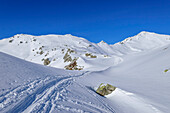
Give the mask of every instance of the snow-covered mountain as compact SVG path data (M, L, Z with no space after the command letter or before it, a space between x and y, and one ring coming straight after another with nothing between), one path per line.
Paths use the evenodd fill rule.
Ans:
M50 35L36 36L21 34L19 34L7 39L0 40L0 51L14 56L29 61L40 64L44 64L50 66L63 69L63 68L67 68L65 66L69 65L71 62L76 61L77 65L75 69L79 70L83 69L84 70L94 70L99 69L97 70L103 69L99 66L104 64L106 68L110 67L111 65L120 63L122 60L120 56L132 53L137 53L143 51L150 50L170 43L170 36L157 34L148 32L142 32L137 35L133 37L128 38L121 42L117 43L113 45L109 45L103 41L97 44L90 42L86 39L70 35L71 34L63 35Z
M98 65L102 65L100 61L105 61L109 66L116 62L111 62L113 61L110 56L111 54L110 55L112 49L111 48L109 52L108 49L107 49L109 45L103 43L95 44L90 42L83 38L76 37L71 35L56 35L36 36L29 35L19 34L21 35L16 35L13 37L6 39L0 41L0 51L17 57L23 59L40 64L44 64L47 58L49 62L46 65L63 69L66 65L69 65L75 58L78 64L77 68L86 69L90 70L96 67L96 66L92 65L98 63ZM117 57L115 57L115 59L120 59ZM97 67L96 70L97 68L99 69L101 67Z
M90 112L96 112L139 113L168 113L170 109L170 73L170 35L162 35L143 31L137 35L126 39L121 42L111 45L109 45L103 41L97 44L90 42L83 38L76 37L71 35L53 35L35 36L22 34L6 39L0 40L0 53L0 65L0 112L45 112ZM105 97L96 94L94 90L101 84L99 83L108 83L117 87L113 93ZM82 70L80 71L75 71L65 70L66 68L70 69L69 65L77 65L71 70ZM43 66L44 64L51 67ZM26 61L28 61L34 62L32 63Z
M103 71L99 71L91 73L90 76L87 76L82 79L79 80L80 83L83 83L83 81L87 81L82 85L88 85L92 87L96 87L96 84L105 83L109 83L119 88L113 93L107 97L112 103L112 105L118 113L169 113L170 107L170 59L169 61L170 55L170 44L168 44L161 47L144 52L141 52L137 54L131 54L123 56L122 57L123 61L119 64L111 67Z

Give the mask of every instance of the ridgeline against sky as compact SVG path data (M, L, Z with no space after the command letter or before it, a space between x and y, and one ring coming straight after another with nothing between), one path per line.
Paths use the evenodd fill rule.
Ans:
M170 6L170 1L160 0L141 0L143 1L135 0L74 0L14 0L0 0L0 39L10 37L16 34L21 34L21 33L34 35L57 34L70 34L83 37L93 42L98 42L102 40L108 43L115 43L120 41L127 37L135 35L141 31L149 31L166 34L170 34Z

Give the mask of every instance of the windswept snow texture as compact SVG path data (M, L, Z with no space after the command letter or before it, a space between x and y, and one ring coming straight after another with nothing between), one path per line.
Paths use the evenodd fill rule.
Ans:
M88 112L99 113L103 112L110 113L169 113L170 109L170 50L170 36L147 32L144 31L133 37L130 37L118 43L111 45L109 45L103 41L97 44L90 42L83 38L76 37L71 35L53 35L35 36L22 34L6 39L0 40L0 112L16 113L21 112L25 113L50 112L57 113ZM64 70L64 66L68 65L71 62L64 62L63 57L68 53L73 58L78 58L77 62L78 66L82 66L84 70L78 71L68 71ZM103 97L95 93L95 89L102 83L108 83L117 87L115 91L109 95ZM47 57L51 63L47 66L41 65ZM89 54L96 57L92 58Z
M0 53L0 73L1 71L0 78L0 112L16 113L21 112L27 113L29 112L33 113L42 112L54 112L52 113L61 112L69 112L67 113L76 112L100 112L111 113L115 110L107 103L109 103L107 99L96 94L92 89L87 87L80 84L75 81L76 79L89 73L90 72L72 71L66 71L39 65L37 64L30 63L3 53Z
M112 105L118 113L163 113L169 113L170 109L170 73L169 71L165 72L165 70L170 68L170 44L167 45L153 50L151 50L146 52L142 52L137 54L132 54L122 57L123 61L123 62L115 66L113 66L103 71L97 71L90 74L90 76L85 77L81 80L78 82L83 83L84 81L84 85L88 85L95 88L97 83L98 85L103 82L112 84L114 86L118 87L115 92L108 96L107 97L112 103Z

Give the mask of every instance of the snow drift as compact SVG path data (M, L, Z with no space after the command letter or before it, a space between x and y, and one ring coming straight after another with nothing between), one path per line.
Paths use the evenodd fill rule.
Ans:
M170 69L170 36L147 32L142 32L137 35L126 39L121 42L111 45L109 45L103 41L97 44L90 42L83 38L76 37L71 35L53 35L35 36L22 34L6 39L0 40L0 78L0 112L80 112L98 112L139 113L168 113L170 109L170 81L169 71ZM95 89L102 83L108 83L118 88L115 91L107 96L103 97L95 93ZM65 66L70 64L71 60L77 57L77 67L83 67L83 70L79 71L68 71L64 69ZM48 66L39 65L44 64L44 60L48 58L49 62ZM32 63L26 61L28 61L34 62Z

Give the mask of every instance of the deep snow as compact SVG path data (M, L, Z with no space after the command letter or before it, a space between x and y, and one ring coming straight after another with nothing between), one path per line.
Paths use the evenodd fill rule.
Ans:
M100 96L95 93L92 89L82 85L76 82L75 80L80 77L90 73L91 72L73 71L67 71L44 66L27 62L17 58L8 55L0 52L0 72L1 72L0 76L1 80L0 85L0 112L16 113L21 112L36 112L34 113L41 112L69 112L67 113L74 112L115 112L111 106L104 104L109 103L107 99Z
M97 44L89 42L85 39L76 37L71 35L57 35L35 36L22 34L6 39L0 40L0 51L8 54L0 53L0 112L69 112L106 112L129 113L168 113L170 109L170 80L169 71L165 72L166 69L170 69L170 36L147 32L142 32L135 36L128 38L121 42L111 45L109 45L102 41ZM73 57L79 57L77 65L84 66L83 71L67 71L62 68L69 63L68 62L64 63L63 57L69 48L75 52L69 54ZM94 92L95 90L101 83L110 83L118 88L111 94L105 97L100 96ZM42 58L50 58L51 62L48 67L38 64L43 64ZM86 53L90 53L97 56L97 58L92 58L85 56ZM43 50L44 54L39 54L41 50ZM35 63L26 62L28 61L34 62ZM21 59L15 58L16 57L22 58ZM27 61L21 60L22 59L28 60ZM8 41L12 40L12 42Z

